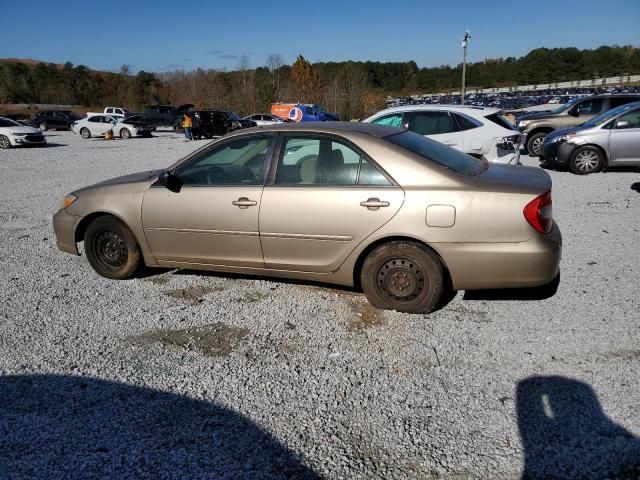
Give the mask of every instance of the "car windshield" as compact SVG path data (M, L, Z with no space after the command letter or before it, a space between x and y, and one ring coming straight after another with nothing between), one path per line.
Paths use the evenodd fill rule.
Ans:
M581 126L589 128L598 126L627 111L633 108L637 108L639 104L635 103L636 104L628 104L620 106L599 115L582 124Z
M553 113L560 113L568 109L574 105L577 101L585 97L577 97L564 104L553 110Z
M385 137L386 140L428 160L437 163L454 171L463 174L471 176L477 175L488 169L488 162L475 158L435 141L428 139L423 136L413 132L406 131L401 133L396 134Z
M20 124L14 121L7 118L1 117L0 118L0 127L6 127L21 126Z
M227 111L226 114L233 120L240 120L239 116L234 112L230 111Z

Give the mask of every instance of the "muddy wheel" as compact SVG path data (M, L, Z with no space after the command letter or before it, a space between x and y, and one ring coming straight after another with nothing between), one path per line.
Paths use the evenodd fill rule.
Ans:
M429 313L437 306L441 299L444 291L444 268L441 262L433 252L417 243L401 241L394 241L380 246L371 252L365 260L361 273L361 284L368 300L374 307L410 313Z
M90 264L99 275L112 279L124 279L131 278L138 270L143 262L140 248L135 237L128 227L120 220L112 216L103 216L95 220L86 230L84 239L86 256Z

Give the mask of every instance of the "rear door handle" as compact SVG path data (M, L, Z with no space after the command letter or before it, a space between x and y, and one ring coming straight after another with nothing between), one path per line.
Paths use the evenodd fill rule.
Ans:
M244 209L248 208L248 207L257 205L257 201L250 200L246 197L240 197L238 200L232 201L232 204L239 207L239 208Z
M386 201L381 201L380 199L376 198L370 198L366 201L359 202L361 206L366 207L370 210L377 210L381 207L386 207L390 206L390 202Z

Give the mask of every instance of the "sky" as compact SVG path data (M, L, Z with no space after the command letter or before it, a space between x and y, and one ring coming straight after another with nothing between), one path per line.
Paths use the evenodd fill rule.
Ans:
M355 60L390 61L414 61L421 67L460 64L462 56L460 41L466 29L470 30L468 61L511 56L518 57L537 47L576 47L582 49L615 44L640 46L640 0L532 0L528 2L495 0L413 0L316 0L286 0L200 1L130 0L105 2L32 0L26 1L0 0L0 58L29 58L56 63L82 64L94 69L117 71L123 63L130 65L133 72L141 70L159 72L180 69L235 69L241 56L246 55L252 68L264 65L269 54L281 54L285 63L292 64L300 53L310 62Z

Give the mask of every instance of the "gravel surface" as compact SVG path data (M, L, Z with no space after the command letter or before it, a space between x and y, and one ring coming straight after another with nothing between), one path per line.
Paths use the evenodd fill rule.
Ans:
M640 171L632 169L580 177L564 172L550 172L554 182L554 214L565 238L561 280L556 294L542 299L525 292L460 292L442 309L428 316L375 311L358 292L297 282L179 271L158 271L130 281L109 281L94 273L84 258L58 252L50 220L63 196L73 189L118 175L168 165L204 142L187 142L170 132L157 133L155 138L107 142L96 139L85 141L69 132L49 132L49 148L0 151L0 255L3 273L0 283L0 478L360 478L364 479L419 478L640 478L640 295ZM525 157L524 163L537 166L536 159Z

